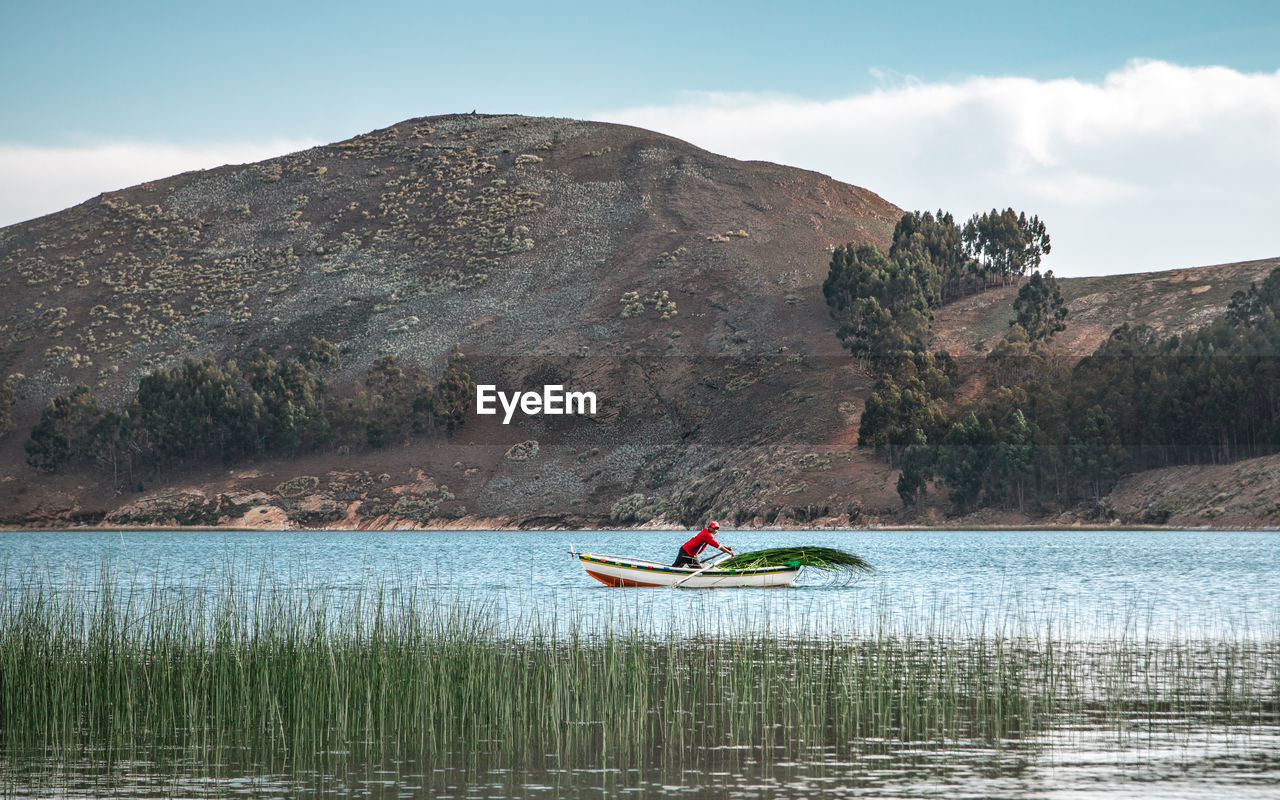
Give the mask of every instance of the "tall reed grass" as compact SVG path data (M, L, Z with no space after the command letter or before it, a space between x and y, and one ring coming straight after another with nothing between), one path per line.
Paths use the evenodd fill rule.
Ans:
M1001 740L1033 734L1061 721L1084 720L1121 727L1183 719L1212 724L1277 724L1280 689L1279 640L1070 643L1037 636L969 635L875 631L861 637L785 636L726 627L662 634L631 628L592 634L534 623L513 634L493 605L460 602L413 583L370 583L350 593L279 581L269 569L246 575L228 571L200 588L120 585L108 567L89 583L67 587L29 576L5 583L0 602L0 753L74 757L90 749L105 759L195 759L218 763L237 758L309 768L342 754L403 754L456 767L473 758L517 767L554 760L613 769L667 764L707 770L746 758L792 759L849 750L870 737L910 741Z

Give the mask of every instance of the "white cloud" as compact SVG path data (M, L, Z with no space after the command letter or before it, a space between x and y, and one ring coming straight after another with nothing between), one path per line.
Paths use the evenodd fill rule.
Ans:
M189 146L135 142L99 144L75 147L47 147L0 143L0 227L57 211L82 202L102 192L111 191L191 170L212 168L228 164L249 163L311 147L315 142L276 140L263 143L235 143Z
M827 101L737 94L688 96L673 104L601 112L596 118L651 128L733 157L773 161L813 169L872 190L906 209L945 208L963 219L974 212L1007 205L1041 215L1053 237L1053 253L1044 263L1061 275L1110 274L1280 256L1280 226L1273 221L1280 208L1280 74L1246 74L1222 67L1192 68L1163 62L1134 61L1097 82L977 77L957 82L927 83L904 78L865 94Z
M1280 208L1280 72L1247 74L1223 67L1191 68L1163 62L1134 61L1097 82L999 77L932 83L886 74L880 89L828 102L759 94L688 94L670 105L623 109L594 116L660 131L730 156L768 160L816 170L870 189L907 209L946 208L962 219L975 211L1010 206L1038 214L1048 223L1055 247L1045 265L1064 275L1119 273L1280 256L1280 226L1273 221ZM46 147L0 143L0 227L61 209L98 194L185 171L255 161L312 146L314 141L280 141L202 145L110 143L79 147Z

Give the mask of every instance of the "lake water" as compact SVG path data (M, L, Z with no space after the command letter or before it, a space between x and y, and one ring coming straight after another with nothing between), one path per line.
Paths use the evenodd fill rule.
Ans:
M268 570L285 581L323 586L339 594L378 582L409 581L436 589L442 599L497 603L517 625L530 613L562 630L617 625L741 628L852 634L886 625L960 633L1027 629L1066 638L1202 636L1273 637L1280 633L1280 534L1265 532L866 532L725 532L724 541L740 551L795 544L831 546L854 551L877 567L875 574L833 583L822 574L803 574L796 588L787 590L664 591L608 588L587 576L568 550L635 556L670 563L687 534L666 531L512 532L0 532L0 566L7 567L9 585L34 568L60 582L93 578L104 560L116 565L122 584L188 586L208 583L211 572Z
M804 574L797 588L777 590L610 589L588 577L568 550L630 555L669 562L686 535L678 532L0 532L0 560L7 592L35 570L46 583L85 585L109 562L123 584L150 587L204 587L226 570L270 573L285 581L325 588L338 596L378 582L423 585L444 603L482 603L497 609L513 635L533 624L556 630L734 631L746 628L779 633L851 637L889 630L957 636L1023 634L1076 642L1228 640L1269 642L1280 637L1280 534L1261 532L748 532L726 531L721 538L740 551L792 544L825 545L855 551L878 569L849 582ZM578 797L667 795L730 797L876 796L881 797L1276 797L1280 779L1280 731L1273 725L1154 724L1149 720L1079 721L1014 741L912 742L868 741L840 754L816 752L797 760L770 759L767 747L695 774L665 768L616 775L589 762L514 772L502 764L459 766L399 758L387 763L338 766L302 775L267 764L109 765L89 752L79 761L40 759L7 766L3 793L19 796L161 796Z

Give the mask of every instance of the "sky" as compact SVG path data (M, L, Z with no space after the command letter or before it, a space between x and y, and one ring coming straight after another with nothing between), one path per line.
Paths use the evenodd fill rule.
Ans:
M252 161L344 138L419 116L476 110L622 122L664 132L723 155L802 166L869 189L905 209L946 209L962 220L977 212L1009 206L1041 216L1054 246L1043 265L1064 276L1116 274L1280 256L1280 2L1236 2L804 2L514 3L351 2L43 2L8 1L0 25L0 227L52 212L108 191L188 170Z

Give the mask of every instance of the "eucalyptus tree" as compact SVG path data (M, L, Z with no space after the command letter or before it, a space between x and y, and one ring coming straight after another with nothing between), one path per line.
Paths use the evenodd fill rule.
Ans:
M1050 238L1045 225L1037 216L1028 217L1024 212L1015 212L1011 207L1001 211L993 210L980 215L975 214L965 225L962 231L962 243L965 254L980 266L980 272L987 282L997 281L1006 286L1017 277L1037 270L1043 256L1049 254L1051 247Z

